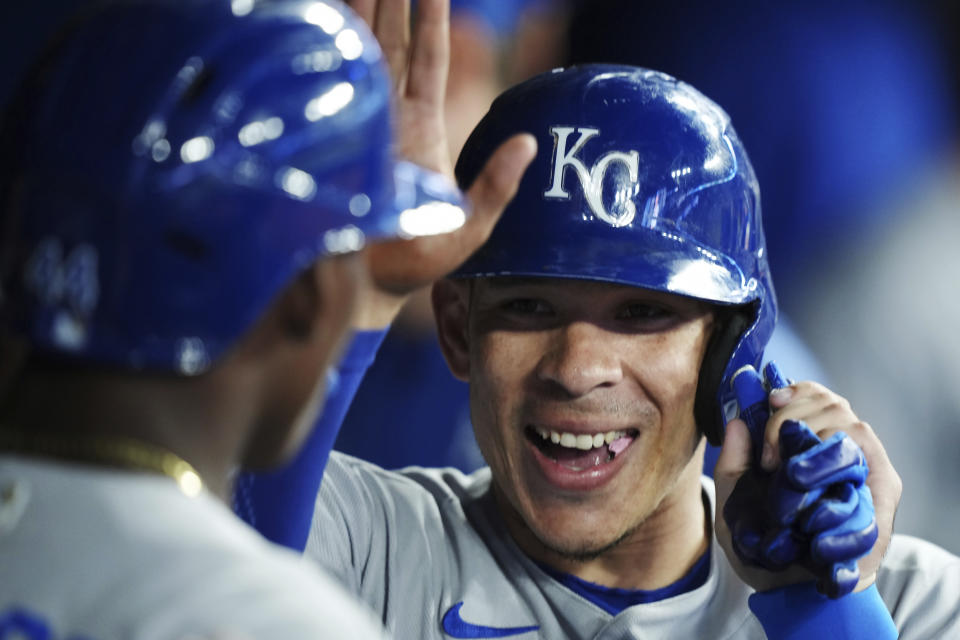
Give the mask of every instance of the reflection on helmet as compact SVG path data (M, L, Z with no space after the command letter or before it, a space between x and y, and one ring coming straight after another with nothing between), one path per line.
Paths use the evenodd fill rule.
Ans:
M15 99L3 127L2 213L4 220L3 323L27 335L36 348L89 361L186 374L202 373L251 326L292 277L319 257L358 250L372 239L432 232L429 224L403 222L430 201L449 201L462 222L459 194L453 186L391 157L390 82L378 45L363 22L337 0L249 2L147 0L106 4L80 17L55 41Z
M512 134L526 130L538 138L539 152L488 242L456 273L455 277L534 276L588 279L621 283L688 296L715 303L720 323L711 340L700 378L696 407L698 424L714 445L723 438L723 407L734 401L727 380L743 364L758 366L776 320L776 302L765 251L758 185L746 154L723 109L688 85L659 72L629 66L591 65L548 71L511 89L499 97L467 141L456 168L460 185L469 186L494 148Z

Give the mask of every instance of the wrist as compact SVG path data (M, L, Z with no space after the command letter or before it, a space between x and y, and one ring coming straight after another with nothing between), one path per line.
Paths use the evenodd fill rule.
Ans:
M807 638L825 637L855 640L880 640L895 639L898 634L892 619L875 585L871 584L861 591L836 599L830 599L816 591L815 582L806 582L751 595L748 606L761 623L769 640L799 640Z
M352 325L356 331L376 331L384 329L391 325L410 296L406 294L393 294L378 290L369 290L362 293L358 302Z

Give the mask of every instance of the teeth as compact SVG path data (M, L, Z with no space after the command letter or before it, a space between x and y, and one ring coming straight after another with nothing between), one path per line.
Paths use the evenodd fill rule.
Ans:
M583 434L576 434L536 428L536 432L544 440L548 439L553 443L566 448L574 448L582 450L588 450L610 444L618 439L627 435L627 431L610 431L603 433L598 433L593 435Z
M582 435L584 434L576 436L576 447L581 450L589 450L593 448L593 437L589 435Z

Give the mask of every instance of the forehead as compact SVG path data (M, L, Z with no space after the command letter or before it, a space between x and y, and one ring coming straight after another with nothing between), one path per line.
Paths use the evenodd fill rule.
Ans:
M710 307L704 301L681 295L620 283L586 279L551 277L525 277L501 276L474 279L473 289L474 295L487 296L521 294L554 295L570 299L602 297L611 297L619 299L634 299L695 307Z

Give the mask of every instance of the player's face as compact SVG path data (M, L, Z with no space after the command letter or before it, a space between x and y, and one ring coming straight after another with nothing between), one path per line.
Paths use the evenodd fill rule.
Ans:
M270 401L244 461L244 467L252 469L269 468L289 458L298 451L313 425L324 398L326 370L335 362L351 325L356 309L359 290L368 283L367 267L360 252L325 259L313 268L315 300L301 303L303 314L312 314L312 319L300 318L296 323L305 326L309 321L309 330L300 330L295 338L286 342L283 374L274 381Z
M476 280L470 296L468 334L472 415L479 446L491 468L499 500L515 536L525 548L537 543L563 555L589 557L625 539L670 527L666 522L692 490L699 497L700 455L694 455L701 440L694 423L693 406L699 370L713 318L705 304L683 297L615 284L540 278Z

